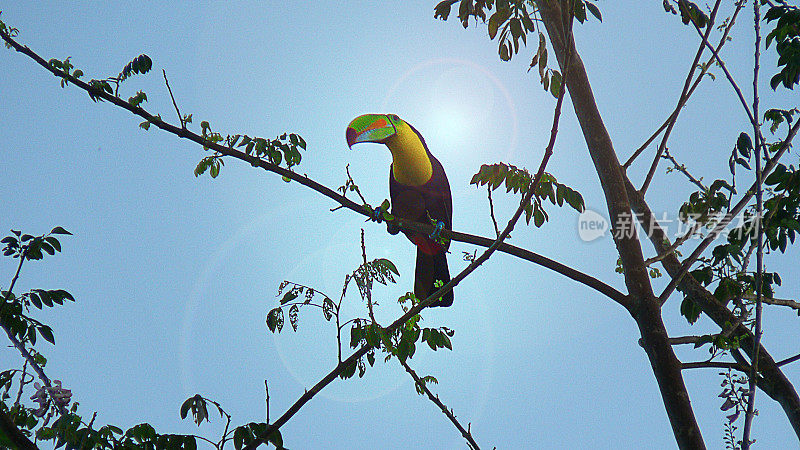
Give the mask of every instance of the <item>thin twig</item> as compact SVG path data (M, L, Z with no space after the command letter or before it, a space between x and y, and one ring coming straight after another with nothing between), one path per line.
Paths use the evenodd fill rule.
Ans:
M762 156L760 149L764 143L757 120L753 120L753 125L755 145L755 167L757 188L756 195L756 232L757 236L756 259L756 275L755 279L756 289L755 322L753 349L753 355L749 377L749 388L742 441L742 450L750 449L750 438L752 426L752 422L755 412L756 383L758 374L758 357L762 332L762 311L763 255L763 233L761 220L763 213L763 193L761 164ZM754 0L754 7L755 48L753 84L753 117L759 117L759 101L758 80L760 53L760 1Z
M458 430L465 439L470 449L475 450L481 450L469 431L462 426L452 411L447 408L439 398L432 393L414 370L410 367L406 361L398 358L400 363L413 379L415 383L427 396L445 415Z
M700 36L705 46L710 49L713 55L738 97L742 106L746 113L750 122L758 129L758 122L746 101L738 85L728 70L726 65L715 48L710 44L699 28L696 23L692 22L696 31ZM760 130L756 135L761 136Z
M785 359L776 363L776 365L780 367L781 366L791 363L795 361L800 360L800 354Z
M14 403L14 407L17 407L20 403L23 390L26 383L25 381L25 377L27 374L28 359L24 361L22 372L20 379L20 384L18 392ZM11 385L9 382L9 387Z
M360 190L358 186L354 181L349 171L349 164L347 164L346 167L346 172L348 179L348 181L355 191L359 197L361 199L363 204L367 204L366 200L360 191Z
M369 276L366 270L367 260L366 254L365 239L365 235L363 227L361 230L361 244L363 264L365 279L364 278L365 286L365 291L367 302L369 316L373 324L377 325L377 321L375 319L373 309L373 305L371 296L372 284L372 280Z
M700 180L694 177L686 168L684 164L679 164L675 158L669 153L669 149L665 147L662 157L672 162L674 169L684 174L689 180L691 182L697 186L703 191L708 191L708 188L705 187Z
M168 82L166 74L165 69L162 69L163 76L171 98L180 122L182 129L186 129L185 121L179 110L176 102Z
M488 183L487 186L488 198L490 210L490 216L492 220L495 231L497 237L500 233L497 221L494 214L494 210L492 196L492 188L491 183Z

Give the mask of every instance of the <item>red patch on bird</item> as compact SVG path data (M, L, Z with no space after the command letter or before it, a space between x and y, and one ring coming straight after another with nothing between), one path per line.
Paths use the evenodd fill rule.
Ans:
M442 246L436 242L422 235L414 235L411 239L414 244L425 253L430 255L434 255L442 252Z
M381 118L380 118L365 128L361 133L374 129L385 127L388 125L385 119Z

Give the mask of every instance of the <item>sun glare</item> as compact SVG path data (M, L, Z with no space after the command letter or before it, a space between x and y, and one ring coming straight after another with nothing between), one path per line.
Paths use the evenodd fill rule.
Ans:
M516 143L517 125L516 109L507 90L489 69L470 61L453 59L433 59L414 66L398 78L387 94L382 107L388 111L396 112L422 131L426 140L434 153L442 159L473 165L487 155L504 157L513 152Z

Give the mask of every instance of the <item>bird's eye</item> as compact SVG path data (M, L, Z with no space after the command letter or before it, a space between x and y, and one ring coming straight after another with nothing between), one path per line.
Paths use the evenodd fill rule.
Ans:
M396 115L392 114L394 115L390 115L391 120L397 122L399 122L400 118Z

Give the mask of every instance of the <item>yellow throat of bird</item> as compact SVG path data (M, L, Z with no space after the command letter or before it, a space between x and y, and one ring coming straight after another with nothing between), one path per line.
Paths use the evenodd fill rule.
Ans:
M404 185L420 186L428 182L432 175L432 165L421 139L417 135L406 123L402 122L397 128L397 133L385 142L392 155L393 161L393 175L396 181Z

